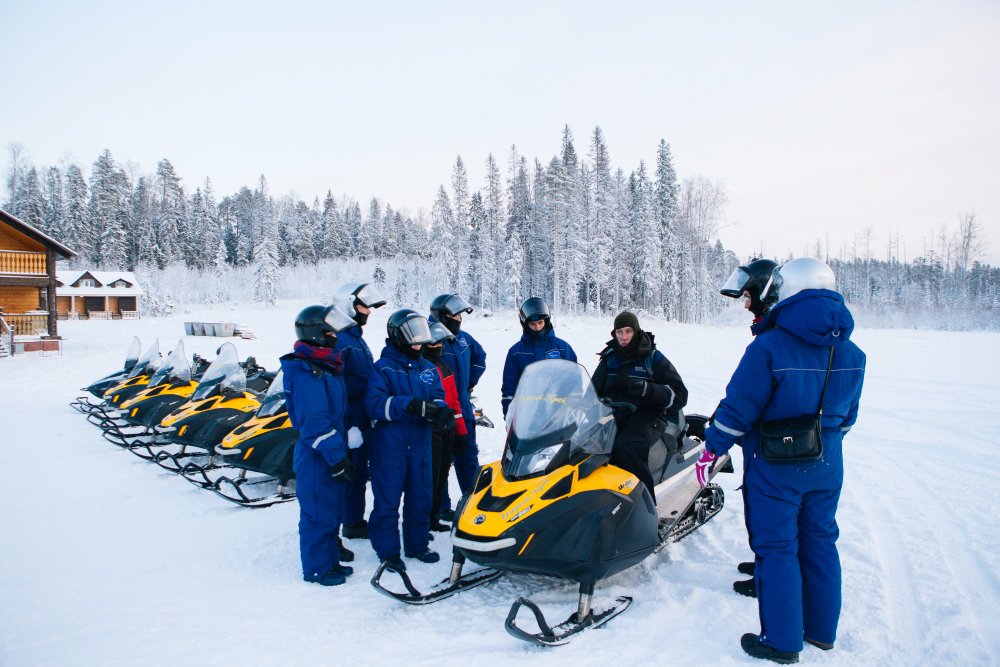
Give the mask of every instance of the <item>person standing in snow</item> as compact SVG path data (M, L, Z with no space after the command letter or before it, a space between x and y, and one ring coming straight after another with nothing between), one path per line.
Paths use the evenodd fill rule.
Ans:
M443 341L454 341L455 337L440 321L430 325L430 333L431 341L423 346L422 351L424 357L436 366L445 392L445 402L454 414L453 423L432 427L432 503L430 515L430 530L438 532L446 532L451 528L440 521L440 509L444 485L447 481L452 459L454 442L458 440L467 440L467 429L459 401L453 370L443 359Z
M476 418L471 400L471 394L485 370L486 352L476 339L462 329L463 314L471 314L473 310L470 304L458 294L441 294L434 298L430 305L430 323L441 322L455 337L455 341L445 341L443 359L455 372L455 382L467 430L467 439L463 442L456 441L453 454L454 466L460 489L463 494L468 493L474 484L479 471L478 450L476 439ZM453 517L446 481L443 492L441 518L450 521Z
M427 319L412 309L403 309L393 313L388 322L386 343L379 360L375 362L368 384L365 405L375 424L371 432L369 458L374 504L369 520L369 535L373 549L386 568L399 572L407 569L400 556L399 507L403 502L403 554L427 563L438 562L439 555L428 548L432 482L431 459L431 427L455 423L453 413L444 403L445 396L440 377L434 365L421 357L421 347L431 341Z
M680 376L672 364L656 347L653 334L642 330L636 315L628 311L624 311L615 318L612 336L599 356L600 360L592 379L596 393L600 398L635 406L635 410L630 412L615 410L618 432L612 452L611 463L637 476L655 500L654 482L648 466L649 450L664 431L668 421L677 421L679 411L686 405L688 392Z
M839 533L835 515L843 482L843 437L857 419L866 361L865 355L850 339L855 324L842 296L835 291L835 274L825 263L813 258L793 259L774 271L761 297L778 299L764 320L753 326L755 338L747 348L706 433L706 447L695 468L699 483L706 485L710 466L739 439L744 451L745 517L755 558L755 576L761 631L742 635L741 646L748 655L781 663L797 662L804 641L823 650L833 649L841 607L841 569L836 543ZM821 398L822 457L810 463L783 464L762 459L759 423L816 413Z
M368 461L368 447L365 442L371 427L371 420L364 405L368 381L374 361L373 355L362 336L364 327L372 310L385 305L386 300L374 285L367 283L349 283L338 288L334 303L355 321L358 326L348 328L337 340L336 350L341 353L344 366L344 379L347 390L348 406L346 421L351 460L354 470L354 478L347 492L344 522L342 529L343 537L354 539L367 539L368 527L365 517L366 491L369 478Z
M777 266L777 262L769 259L755 259L747 264L737 267L720 290L721 295L731 298L743 298L745 307L753 316L751 327L764 319L765 315L775 301L773 293L765 304L760 295ZM733 590L738 594L755 598L757 594L754 579L754 561L747 561L738 563L737 569L741 574L751 575L750 579L738 580L733 583ZM741 485L741 489L745 494L745 486Z
M524 369L532 363L545 359L565 359L576 362L578 358L569 344L554 335L549 308L543 298L531 297L523 302L518 313L523 333L520 340L509 349L505 362L501 389L503 413L505 417Z
M355 555L340 545L339 531L344 509L346 491L353 474L348 452L348 439L345 419L347 395L342 374L342 356L334 349L339 334L357 323L334 306L313 305L302 310L295 319L296 341L293 352L280 358L287 410L292 426L300 433L294 449L293 467L296 473L296 496L300 507L299 530L301 563L304 581L330 586L343 584L354 569L340 563L352 561Z

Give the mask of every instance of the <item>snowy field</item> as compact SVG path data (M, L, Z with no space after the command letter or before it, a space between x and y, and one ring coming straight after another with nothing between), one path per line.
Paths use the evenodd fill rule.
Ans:
M147 346L158 336L164 353L174 347L186 320L229 321L252 326L257 340L232 339L242 358L252 354L268 369L291 347L293 316L304 303L282 303L277 309L215 308L135 321L59 322L66 341L63 356L24 355L0 360L0 397L3 431L0 464L7 476L0 492L0 664L6 667L82 665L525 665L582 665L615 663L697 665L763 664L743 655L738 637L759 628L755 601L731 592L737 562L751 558L743 526L738 474L719 476L728 502L719 516L689 537L639 565L597 585L595 607L624 594L636 598L631 608L602 629L584 633L568 646L548 650L529 646L508 636L502 626L510 605L520 594L532 597L555 623L575 609L576 585L540 577L512 576L428 607L408 607L380 595L367 583L378 563L367 542L353 541L355 574L344 587L325 588L302 582L299 568L295 502L261 510L240 509L110 444L68 404L82 386L118 368L133 334ZM1000 372L1000 334L865 329L853 337L868 355L869 365L858 424L845 441L846 479L839 515L844 581L844 606L836 649L828 654L807 646L800 661L820 665L987 665L1000 663ZM748 326L710 327L643 321L690 387L689 412L711 413L750 336ZM505 352L521 333L514 313L468 319L466 327L488 350L487 371L476 391L488 415L501 425L499 385ZM570 342L589 371L609 334L611 319L556 318L556 333ZM448 565L407 562L415 581L424 588L446 576ZM503 428L478 431L484 463L502 452ZM374 353L381 351L388 309L381 309L365 331ZM185 350L211 358L223 338L186 337ZM448 536L439 534L432 544L449 561Z

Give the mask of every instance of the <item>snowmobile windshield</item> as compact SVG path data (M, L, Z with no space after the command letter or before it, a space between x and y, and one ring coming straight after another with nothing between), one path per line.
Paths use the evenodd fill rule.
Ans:
M135 367L139 359L139 356L141 352L141 342L138 337L134 337L126 355L123 369L128 371Z
M152 388L169 381L173 382L178 381L190 381L192 375L190 365L187 361L182 340L179 340L177 345L168 356L164 364L153 374L147 388Z
M528 366L522 375L507 414L507 440L502 462L502 471L507 479L520 479L546 473L582 454L610 454L617 433L612 410L600 402L585 369L580 364L560 359L538 361Z
M260 418L273 416L281 412L285 405L285 394L283 386L283 371L279 371L270 385L256 413L256 417Z
M152 372L156 370L160 364L160 355L158 339L157 339L130 370L129 377L134 377L143 373L148 369Z
M244 370L240 365L235 346L231 343L225 343L219 348L217 356L206 370L192 396L191 401L199 401L226 390L240 393L246 390L246 375Z
M733 298L740 298L750 277L748 273L742 268L736 268L733 272L725 284L720 290L721 295Z

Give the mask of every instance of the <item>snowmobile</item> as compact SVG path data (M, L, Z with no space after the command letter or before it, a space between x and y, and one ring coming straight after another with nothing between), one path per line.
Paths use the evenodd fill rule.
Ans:
M100 426L108 419L116 419L119 414L118 407L124 402L146 387L151 377L163 363L160 353L158 339L150 347L138 360L125 377L105 390L101 397L101 401L86 408L87 419L93 424ZM82 402L73 407L84 407Z
M171 351L163 365L153 374L145 388L120 404L118 419L109 419L102 423L103 436L112 443L125 448L132 449L146 445L156 437L153 428L172 410L188 400L196 388L197 382L194 378L199 377L207 367L207 361L198 355L194 355L194 367L186 361L183 340L179 340L177 346Z
M251 418L260 405L259 393L248 390L248 384L265 391L275 375L258 366L252 356L244 362L239 362L235 346L231 343L224 343L218 350L216 357L202 376L189 400L177 407L153 427L156 440L130 450L141 457L146 458L173 472L197 472L201 469L215 467L214 447L220 443L224 436L240 424Z
M408 593L393 593L379 583L386 567L378 568L371 584L382 593L411 604L427 604L488 581L504 572L539 574L572 580L579 584L578 608L565 622L550 627L538 606L523 596L513 603L504 626L513 637L544 646L562 645L583 630L602 625L628 608L632 598L619 596L609 608L595 612L590 603L597 582L633 566L665 546L689 534L720 511L724 500L721 488L711 483L703 489L697 484L694 465L703 450L704 417L693 415L671 424L651 450L648 464L656 482L654 498L636 476L609 463L616 432L614 410L635 407L621 404L607 405L599 401L585 368L573 362L557 359L538 361L526 368L507 414L508 432L502 459L482 467L472 491L459 501L451 535L454 550L451 575L429 593L420 594L403 571L400 575ZM517 626L517 616L523 606L531 611L540 630L535 634ZM466 559L486 568L463 577L462 571ZM728 455L717 461L710 475L730 468Z
M239 475L234 478L224 474L204 479L211 482L210 488L221 497L242 506L261 508L295 499L294 482L295 473L292 468L294 447L299 434L291 425L287 412L281 371L279 371L253 418L245 422L229 433L215 449L220 461L228 467L222 470L239 469ZM255 490L253 494L246 493L251 487ZM253 476L248 473L260 473Z
M104 405L103 397L106 391L129 377L130 371L137 365L141 351L141 342L138 337L134 337L126 355L124 363L122 368L95 381L81 390L91 395L83 395L78 397L70 403L70 406L82 413L87 414L93 410ZM99 400L93 401L91 397Z

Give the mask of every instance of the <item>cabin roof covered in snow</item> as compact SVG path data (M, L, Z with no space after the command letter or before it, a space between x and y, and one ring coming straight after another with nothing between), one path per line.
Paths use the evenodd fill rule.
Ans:
M141 295L145 292L138 284L134 272L122 271L61 270L56 270L57 296L134 296ZM83 279L92 279L96 282L94 287L84 287L77 284Z

